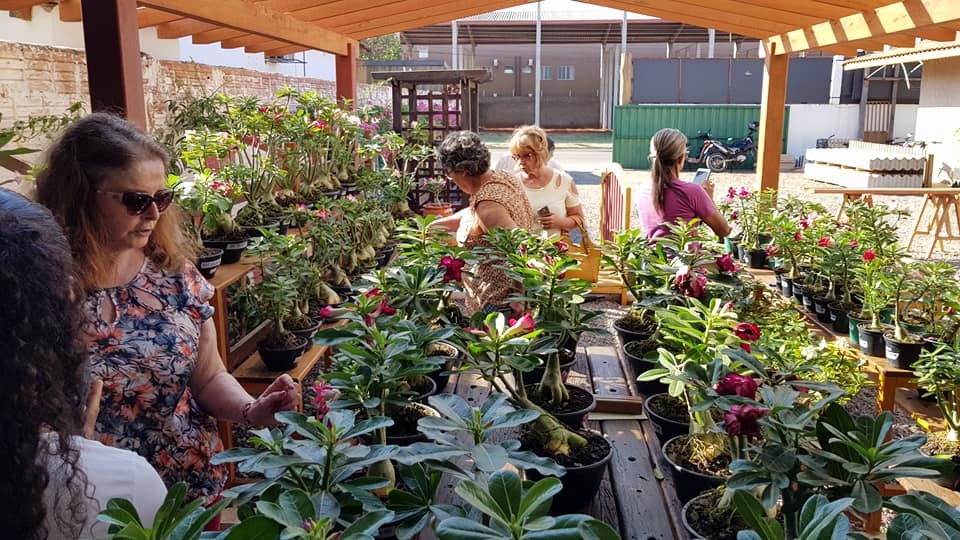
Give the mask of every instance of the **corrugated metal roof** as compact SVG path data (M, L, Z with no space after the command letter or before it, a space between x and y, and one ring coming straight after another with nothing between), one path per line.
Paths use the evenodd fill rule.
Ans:
M960 56L960 40L951 42L924 41L916 47L910 48L899 48L880 53L870 54L847 60L842 64L845 71L896 64Z

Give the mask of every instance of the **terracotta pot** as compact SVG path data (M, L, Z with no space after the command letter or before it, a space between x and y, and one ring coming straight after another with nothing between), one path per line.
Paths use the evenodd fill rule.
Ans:
M439 203L430 202L422 205L422 213L424 216L433 215L441 217L449 216L453 214L452 203L443 202Z

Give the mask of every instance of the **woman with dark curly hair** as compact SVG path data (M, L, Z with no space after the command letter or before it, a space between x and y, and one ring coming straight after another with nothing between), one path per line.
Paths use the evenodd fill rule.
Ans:
M295 408L299 389L288 374L281 375L255 400L226 370L217 350L210 300L215 290L196 269L179 233L180 213L172 204L174 194L167 186L167 156L160 146L126 120L100 112L81 119L70 126L48 152L47 163L37 179L37 199L54 213L70 240L85 298L83 330L94 376L105 384L95 431L102 443L135 451L152 463L168 486L182 480L189 485L188 498L217 498L225 485L227 468L211 464L210 459L223 449L214 418L262 426L274 424L274 413Z
M486 244L485 235L492 228L521 228L534 231L536 226L530 204L518 180L508 172L490 170L490 153L477 134L469 131L450 133L437 148L438 163L448 177L455 182L462 191L470 196L469 207L451 216L437 220L436 225L457 231L457 242L468 248ZM466 315L470 316L477 311L507 310L506 299L516 288L516 283L509 279L496 265L481 263L471 270L472 277L464 277L466 295ZM515 312L520 306L513 306Z
M106 532L104 525L92 530L96 515L113 496L131 500L143 519L150 523L166 492L158 475L144 459L131 452L112 448L82 437L88 368L79 332L82 317L79 304L80 292L71 276L73 266L67 241L49 212L12 191L0 190L0 312L0 385L3 397L0 402L0 529L6 538L26 539L91 537Z

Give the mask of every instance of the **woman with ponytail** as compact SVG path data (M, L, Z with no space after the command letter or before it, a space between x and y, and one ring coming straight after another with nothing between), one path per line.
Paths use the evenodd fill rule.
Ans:
M699 185L679 180L679 174L683 167L687 154L687 138L681 131L670 128L664 128L657 132L651 140L651 181L646 190L642 188L637 201L637 209L643 229L649 239L664 235L668 230L666 224L698 218L722 238L730 234L730 226L716 207L710 195Z

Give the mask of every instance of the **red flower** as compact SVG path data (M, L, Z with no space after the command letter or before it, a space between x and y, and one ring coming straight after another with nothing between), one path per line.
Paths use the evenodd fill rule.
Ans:
M805 218L800 220L800 224L801 228L805 230L808 229L810 225L808 219Z
M864 261L868 262L872 261L876 258L876 254L874 250L868 250L863 253L862 257Z
M739 212L737 211L733 211L730 215L730 220L733 221L737 221L737 220L739 216Z
M386 298L381 300L381 303L377 310L384 315L392 315L396 313L396 309L388 305Z
M462 269L465 265L465 261L449 256L443 256L438 266L446 270L444 277L444 282L455 281L460 282L462 279Z
M729 412L725 413L723 417L728 435L733 436L743 435L749 437L759 437L761 434L759 419L768 414L770 409L758 407L751 405L745 404L732 406Z
M570 247L567 243L561 240L554 242L554 246L562 253L565 253L569 251Z
M801 232L800 231L796 231L794 234L794 240L798 242L802 241L803 237Z
M757 383L753 378L732 372L723 377L719 383L715 387L716 392L721 395L734 395L754 399L757 389Z
M755 342L759 339L761 333L759 328L756 324L749 322L740 322L734 329L734 333L737 337L746 341Z
M314 397L310 403L316 406L316 418L321 419L330 411L328 403L336 399L339 394L337 390L323 379L318 379L313 383L312 388L315 393Z
M677 290L685 296L699 299L703 299L706 294L706 288L707 280L705 276L692 272L689 267L685 267L676 274L674 281L674 285Z
M510 327L513 327L519 325L520 329L527 333L532 332L535 328L535 321L529 313L525 313L520 319L515 319L511 318L508 322Z
M740 348L746 352L749 353L751 352L751 347L749 343L743 342L740 344Z
M823 247L828 247L830 246L832 242L830 238L828 237L822 237L818 242L818 246Z
M333 307L329 305L327 305L320 309L319 314L322 318L330 318L333 314Z
M745 187L741 187L741 188L738 195L741 199L745 199L750 197L751 196L751 192Z
M737 266L733 261L730 252L722 255L716 259L716 264L720 272L725 272L734 273L738 270Z

